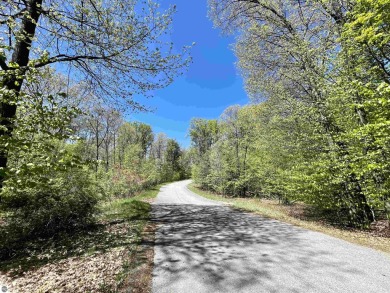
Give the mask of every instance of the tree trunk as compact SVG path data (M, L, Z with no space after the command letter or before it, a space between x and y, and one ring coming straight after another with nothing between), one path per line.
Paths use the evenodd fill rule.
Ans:
M243 163L243 173L245 181L245 183L243 193L244 197L246 197L248 189L248 184L246 176L247 172L246 171L246 162L248 149L248 145L245 146L245 147Z
M113 165L115 168L116 160L116 134L114 131L113 142Z
M1 68L9 73L2 82L5 89L13 91L17 97L19 96L24 77L17 77L24 75L26 69L25 68L28 64L32 41L35 34L37 24L41 13L39 7L41 8L42 0L31 0L26 3L26 10L27 12L22 21L22 24L20 32L22 37L17 38L11 62L17 64L22 72L16 72L17 70L8 68L5 64ZM11 137L14 129L14 123L13 119L15 118L17 107L8 102L3 96L3 102L0 103L0 138L4 138ZM0 150L0 170L6 170L8 159L8 149L6 148ZM5 177L4 172L0 172L0 188L2 188Z
M95 168L96 173L98 172L98 168L99 154L99 132L98 128L99 126L99 122L97 118L96 123L96 136L95 134L96 142L95 140L96 144L96 170Z
M107 173L108 173L109 167L109 144L106 140L105 146L106 160L105 168L106 172Z
M366 225L367 224L371 223L376 220L375 219L374 213L370 206L369 205L366 197L362 190L359 180L356 178L355 174L351 174L351 183L356 185L354 187L357 204L359 208L358 215L357 215L362 224Z

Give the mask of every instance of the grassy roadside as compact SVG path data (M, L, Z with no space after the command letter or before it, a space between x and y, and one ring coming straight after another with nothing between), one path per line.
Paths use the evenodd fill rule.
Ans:
M161 185L149 189L131 198L117 199L102 204L97 224L81 231L61 234L49 239L35 239L20 246L11 258L0 262L0 284L8 287L11 292L92 292L150 292L153 261L153 248L154 226L149 222L151 209L150 202L157 195Z
M373 235L369 231L349 230L337 228L317 219L311 219L303 213L303 206L301 205L285 206L279 205L277 201L241 198L226 198L220 195L199 189L193 182L188 187L191 191L209 199L221 201L230 204L232 207L255 213L263 216L275 219L295 225L300 227L319 232L357 244L378 250L383 252L390 257L390 238Z
M114 221L126 221L130 232L135 239L128 248L128 253L127 257L123 259L121 272L116 277L117 285L113 288L107 288L110 290L101 290L104 292L127 292L142 293L151 292L151 279L153 266L154 248L149 244L154 243L155 224L150 223L151 209L150 204L157 195L161 187L166 184L162 184L150 189L142 192L134 197L125 199L120 199L107 203L102 207L104 219L110 222Z

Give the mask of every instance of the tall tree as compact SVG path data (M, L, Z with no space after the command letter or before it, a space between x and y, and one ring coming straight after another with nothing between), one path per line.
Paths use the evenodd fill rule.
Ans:
M173 139L168 139L164 156L165 156L165 161L163 167L163 177L165 181L172 181L181 179L182 175L182 169L180 164L180 160L182 155L182 152L180 147L178 143Z
M138 143L141 147L142 151L142 155L145 159L146 158L148 151L149 151L154 139L153 132L151 126L144 123L137 122L133 122L136 134L136 143Z
M161 36L169 31L175 8L171 8L160 14L158 5L150 1L127 1L121 0L109 1L81 0L60 2L55 0L35 0L21 1L7 0L2 2L0 9L0 35L1 39L0 66L2 70L0 76L1 91L0 112L0 140L2 145L6 145L6 139L13 135L14 121L21 89L29 71L52 64L63 63L69 65L68 70L77 70L77 76L95 85L97 91L113 98L124 97L130 106L140 109L144 107L132 99L134 94L163 87L170 83L175 76L180 73L188 60L182 55L173 53L172 45L165 42ZM7 148L3 146L0 150L0 187L4 178L4 169L7 165Z

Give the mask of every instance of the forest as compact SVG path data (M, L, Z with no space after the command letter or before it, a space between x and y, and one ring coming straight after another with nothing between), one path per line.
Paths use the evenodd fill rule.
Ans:
M12 232L6 241L11 243L20 237L43 235L52 235L58 231L70 229L87 224L92 221L99 202L115 198L131 197L142 191L158 184L187 178L190 172L186 153L174 139L170 139L163 133L154 133L149 125L139 122L128 122L120 111L103 103L100 99L89 92L85 85L79 83L69 86L66 78L50 69L39 72L40 76L33 83L25 86L24 91L28 97L18 108L15 120L17 124L13 131L14 138L5 144L12 145L8 152L7 175L2 189L1 198L2 211L9 215L7 219L7 229Z
M69 2L62 6L54 1L2 1L0 11L1 39L0 70L0 222L1 236L0 245L0 259L7 260L15 254L16 246L25 248L23 243L41 237L51 237L61 232L77 231L101 221L102 205L121 199L130 198L161 183L187 178L190 173L188 155L176 140L168 138L164 133L154 133L150 125L130 120L132 112L149 110L134 98L135 94L150 96L152 91L166 86L184 71L190 61L187 47L175 53L169 41L163 40L162 35L169 33L174 6L162 13L157 3L136 3L132 1L110 1L110 10L106 2L84 1Z
M154 233L156 227L150 223L152 198L156 197L161 184L191 178L199 188L227 197L273 199L284 205L303 203L345 227L362 230L379 220L390 224L390 0L208 0L208 16L222 33L234 37L233 51L237 59L236 68L244 82L249 104L229 106L218 119L193 118L189 126L190 147L184 149L177 141L163 133L155 133L152 126L132 119L132 113L151 111L144 102L185 74L191 63L191 46L179 47L172 43L171 35L176 5L164 9L155 1L99 0L5 0L0 3L0 239L0 277L18 278L19 289L27 285L35 286L30 292L50 292L60 287L66 292L123 292L133 280L148 280L153 273L145 273L148 277L134 277L137 268L149 261L149 271L154 258L141 243L153 243L153 239L144 240L145 232ZM92 267L94 281L71 285L76 281L72 274L50 286L46 291L39 288L53 265L59 274L73 270L60 267L73 262L75 257L81 264L74 276ZM25 273L32 267L36 275ZM202 117L202 113L194 113L194 117Z
M299 1L223 1L211 0L210 5L210 14L216 25L226 32L238 35L234 50L238 59L237 66L245 82L246 90L252 101L251 105L228 107L218 120L193 119L190 128L194 157L193 178L201 187L227 196L276 198L287 204L299 201L313 206L345 225L364 228L377 219L390 219L390 167L389 163L390 147L390 65L390 0Z

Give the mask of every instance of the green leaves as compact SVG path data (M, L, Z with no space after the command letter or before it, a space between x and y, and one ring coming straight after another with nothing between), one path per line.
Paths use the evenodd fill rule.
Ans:
M210 152L204 152L203 167L199 161L195 176L207 187L215 190L234 189L238 182L243 182L255 193L281 198L285 201L298 199L314 205L319 209L334 210L341 222L359 226L372 222L377 216L390 215L387 205L389 201L390 169L390 120L389 103L390 49L389 45L390 0L356 0L345 6L337 1L284 1L282 5L274 5L274 1L254 1L212 0L210 4L210 12L216 24L227 31L232 30L240 34L235 47L239 67L249 94L253 102L259 102L253 120L238 116L228 122L228 126L248 125L249 131L234 144L234 132L229 132L229 127L220 127L219 140L214 142ZM245 175L231 170L239 170L236 156L247 141L249 146L247 150L247 171ZM248 116L250 107L238 110ZM238 152L233 148L238 145Z
M69 106L61 106L68 97L63 94L46 94L42 93L29 95L21 93L14 99L18 106L18 110L14 119L14 125L13 136L0 136L0 146L8 151L8 167L0 169L5 180L0 194L1 198L0 207L8 216L6 220L7 226L12 236L6 242L12 243L20 238L41 235L51 235L59 230L72 229L90 223L93 219L97 202L101 196L101 191L98 184L92 178L85 162L74 153L70 141L73 137L71 122L80 113L79 109Z

